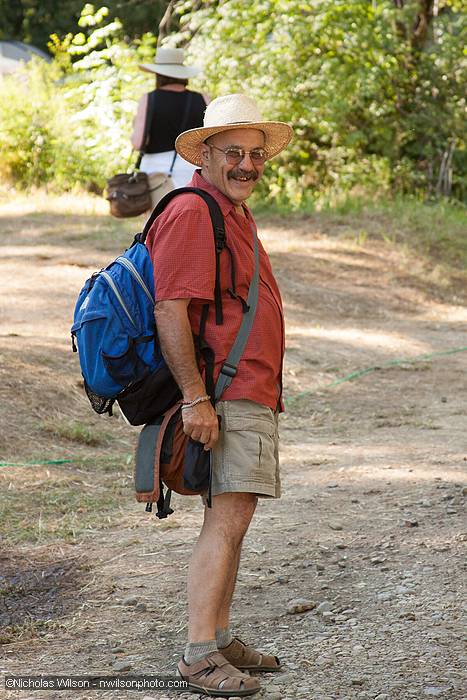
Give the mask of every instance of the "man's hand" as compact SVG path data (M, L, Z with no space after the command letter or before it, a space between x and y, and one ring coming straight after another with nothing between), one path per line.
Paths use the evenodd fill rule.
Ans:
M192 332L187 309L191 299L178 299L156 302L155 314L161 348L165 359L181 391L185 402L192 402L198 397L206 396L206 388L198 368L196 358ZM218 419L214 409L209 401L203 401L190 408L184 408L182 412L184 432L194 440L203 443L206 451L211 449L217 440L219 432Z
M205 451L211 449L218 440L219 432L219 428L218 417L212 405L209 401L205 401L196 405L191 408L183 408L182 413L183 425L184 433L196 441L203 443Z

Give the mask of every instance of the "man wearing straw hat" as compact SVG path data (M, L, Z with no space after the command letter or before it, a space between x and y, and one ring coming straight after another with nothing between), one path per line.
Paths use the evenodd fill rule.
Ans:
M282 365L284 345L284 331L281 298L267 254L259 242L259 296L253 324L235 376L214 410L206 391L203 368L198 367L192 335L199 332L202 306L214 300L215 260L211 222L205 201L189 192L175 197L155 222L146 242L155 260L156 319L163 353L183 394L184 432L213 451L212 508L205 507L203 526L191 558L188 577L188 643L178 669L191 690L224 697L252 695L259 690L259 681L247 671L274 671L280 668L278 657L260 652L231 634L230 609L239 564L241 546L260 497L278 498L280 494L277 417L282 408ZM228 251L222 251L220 269L224 322L217 326L212 303L206 323L205 340L215 353L215 380L237 336L255 268L254 239L257 227L245 202L262 176L266 162L286 147L293 133L287 123L264 121L254 100L244 95L235 94L215 99L206 109L203 126L183 132L176 141L177 152L187 161L199 167L189 185L206 190L217 200L224 218ZM230 256L234 263L236 281L232 281Z

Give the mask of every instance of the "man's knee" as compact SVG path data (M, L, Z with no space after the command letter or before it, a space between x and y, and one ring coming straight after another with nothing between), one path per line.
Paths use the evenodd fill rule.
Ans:
M241 542L248 528L254 513L258 499L256 495L252 493L226 493L213 497L212 509L206 509L206 519L224 538L233 542Z
M252 493L234 493L230 494L226 494L233 497L229 505L229 515L230 523L227 524L237 521L239 525L239 528L244 527L246 531L254 514L258 501L258 497Z

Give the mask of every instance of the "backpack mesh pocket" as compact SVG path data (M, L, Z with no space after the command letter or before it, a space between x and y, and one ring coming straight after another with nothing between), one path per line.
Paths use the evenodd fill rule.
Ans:
M94 411L99 414L108 413L110 417L112 414L112 407L116 399L102 397L94 393L88 386L84 380L84 387L88 398Z

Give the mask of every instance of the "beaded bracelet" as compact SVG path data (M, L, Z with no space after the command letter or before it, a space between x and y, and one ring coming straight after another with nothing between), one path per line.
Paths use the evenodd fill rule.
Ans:
M181 407L182 411L184 409L191 408L203 402L205 402L210 400L210 396L208 395L203 395L205 396L200 396L194 399L193 401L189 402L183 402Z

